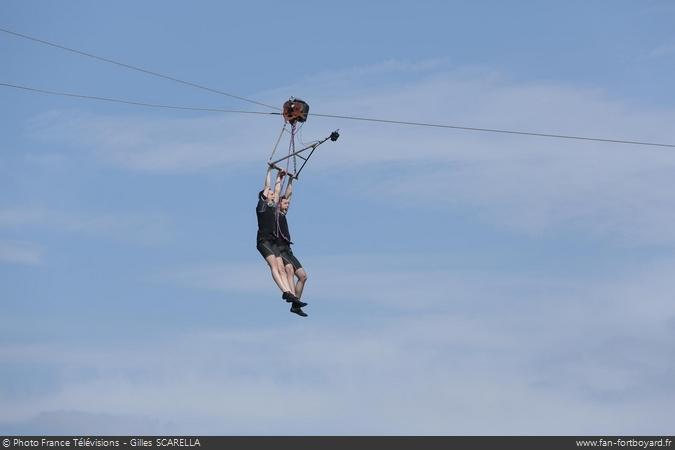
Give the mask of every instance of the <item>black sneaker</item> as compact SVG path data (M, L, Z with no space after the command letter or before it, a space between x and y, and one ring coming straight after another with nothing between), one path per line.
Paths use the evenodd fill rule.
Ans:
M282 294L282 298L288 303L293 303L293 307L301 308L307 306L307 303L301 301L296 297L294 295L287 291Z
M295 305L290 308L290 312L294 313L302 317L307 317L308 315L303 311L302 311L301 307L296 307Z
M292 302L293 306L294 307L301 308L307 306L308 304L308 303L300 301L300 300L296 298L296 300Z

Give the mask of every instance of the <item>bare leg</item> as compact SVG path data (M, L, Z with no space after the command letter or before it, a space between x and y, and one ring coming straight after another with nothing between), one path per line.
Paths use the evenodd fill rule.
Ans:
M277 261L277 257L273 255L269 255L269 256L265 258L271 270L272 276L275 282L282 292L288 292L291 290L288 285L286 277L284 272L282 277L282 273L279 270L278 262Z
M293 278L289 279L285 268L283 258L279 257L277 257L277 265L279 273L280 273L281 277L285 279L286 285L290 287L289 292L290 290L291 294L295 295L294 288Z
M299 268L295 273L298 279L297 283L295 285L295 289L296 295L299 299L301 297L304 287L308 277L307 274L303 268Z
M292 265L288 264L284 266L284 271L286 275L287 279L288 285L292 287L292 294L299 298L299 295L296 294L296 292L294 280L294 269Z

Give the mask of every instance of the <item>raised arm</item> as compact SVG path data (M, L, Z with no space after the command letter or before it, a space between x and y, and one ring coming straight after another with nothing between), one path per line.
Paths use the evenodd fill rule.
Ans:
M269 166L265 178L263 190L263 194L266 198L270 198L271 193L272 193L270 189L271 179L271 173L273 169L271 166Z
M275 183L274 190L274 195L275 201L278 201L280 195L283 179L286 173L282 171L278 171Z
M293 190L292 185L293 181L293 177L290 177L289 175L289 180L288 180L286 188L283 195L286 199L290 200Z

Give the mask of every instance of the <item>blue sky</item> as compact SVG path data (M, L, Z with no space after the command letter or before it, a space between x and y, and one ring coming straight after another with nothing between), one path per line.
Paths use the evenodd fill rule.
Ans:
M305 140L322 137L340 127L342 139L321 147L296 187L289 220L297 254L309 272L307 320L288 313L255 249L254 205L268 157L281 125L279 118L157 110L26 93L0 88L0 408L0 432L33 434L112 433L125 434L672 434L675 363L674 249L675 153L667 149L406 127L311 117L302 130ZM669 2L343 2L336 4L309 2L4 2L0 4L1 27L278 106L291 95L308 100L311 112L674 143L675 6ZM165 104L257 110L261 108L0 33L0 81L39 88Z

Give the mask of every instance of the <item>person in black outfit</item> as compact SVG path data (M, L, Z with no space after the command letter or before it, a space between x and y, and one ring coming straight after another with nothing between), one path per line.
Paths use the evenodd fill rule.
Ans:
M284 174L279 172L276 179L274 191L270 188L271 166L266 175L264 189L259 192L256 212L258 225L257 240L257 249L265 260L270 268L273 279L282 292L282 298L292 304L291 312L303 316L307 315L300 309L307 304L301 301L293 294L284 271L279 249L277 245L277 225L278 201Z
M300 299L307 279L307 274L302 265L292 251L290 246L293 244L290 233L286 216L290 205L290 199L292 195L292 178L288 182L284 195L280 198L279 209L277 216L277 245L283 264L283 271L286 275L287 279L287 284L291 289L291 293ZM298 278L296 283L294 276Z

